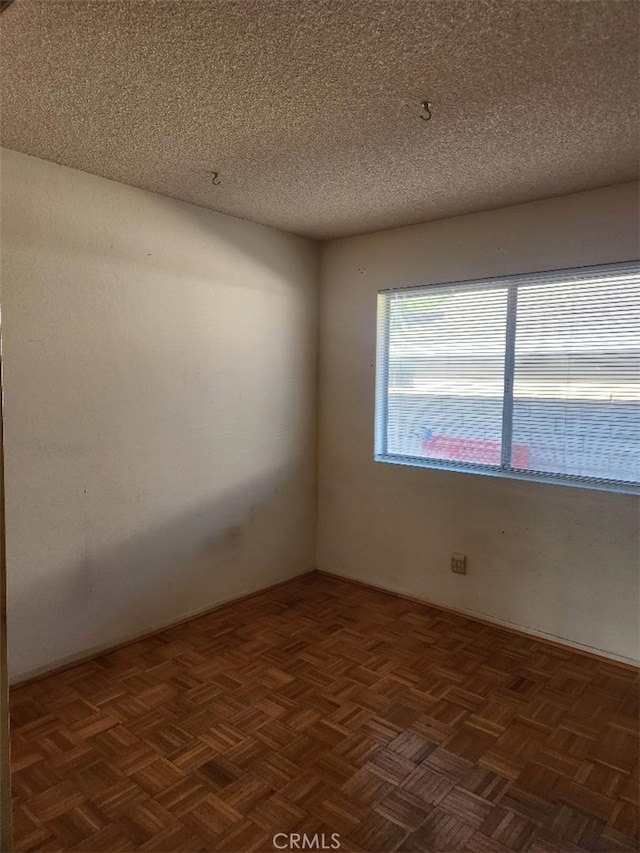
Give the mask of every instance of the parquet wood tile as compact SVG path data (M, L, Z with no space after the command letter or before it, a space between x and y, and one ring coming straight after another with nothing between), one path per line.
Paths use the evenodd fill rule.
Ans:
M12 757L16 851L150 851L157 853L274 851L274 833L339 835L342 851L404 851L418 853L622 853L638 850L638 675L633 671L427 606L315 573L231 605L66 670L12 690Z

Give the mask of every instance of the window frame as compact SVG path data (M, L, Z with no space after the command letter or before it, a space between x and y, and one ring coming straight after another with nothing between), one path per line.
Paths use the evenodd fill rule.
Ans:
M513 409L513 390L515 371L515 349L517 325L517 298L519 285L557 279L561 282L587 273L597 275L636 269L640 276L640 258L611 263L545 270L502 276L385 288L377 292L377 320L375 376L374 461L398 465L459 473L475 474L506 479L557 485L634 495L640 495L640 483L629 483L612 479L589 477L579 475L517 470L509 467L512 453ZM479 289L503 288L507 290L507 303L502 401L502 444L500 465L493 466L485 463L453 461L419 456L400 455L386 452L387 440L390 331L390 295L415 291L429 291L459 287L470 290L475 286Z

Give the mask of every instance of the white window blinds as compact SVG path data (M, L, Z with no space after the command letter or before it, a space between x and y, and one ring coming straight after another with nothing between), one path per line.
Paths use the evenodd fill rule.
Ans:
M387 461L632 490L640 483L640 268L636 262L482 281L385 291L379 295L379 316L376 415L376 458Z

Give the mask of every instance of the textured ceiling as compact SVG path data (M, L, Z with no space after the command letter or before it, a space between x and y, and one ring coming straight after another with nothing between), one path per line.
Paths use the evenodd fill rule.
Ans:
M440 218L634 179L638 170L638 3L631 0L302 0L15 0L0 17L1 49L2 143L10 148L217 210L321 239ZM422 100L432 102L430 122L420 119ZM219 172L217 187L208 171Z

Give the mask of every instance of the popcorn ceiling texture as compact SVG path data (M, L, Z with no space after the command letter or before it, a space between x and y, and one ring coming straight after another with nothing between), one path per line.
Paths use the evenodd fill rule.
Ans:
M267 0L17 0L1 15L2 143L9 148L226 213L321 239L403 225L631 180L637 176L638 3L627 0L522 0ZM421 100L432 101L432 121L420 120ZM219 171L220 186L213 186L207 171Z

